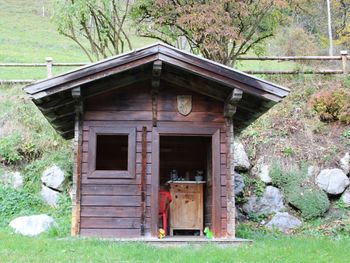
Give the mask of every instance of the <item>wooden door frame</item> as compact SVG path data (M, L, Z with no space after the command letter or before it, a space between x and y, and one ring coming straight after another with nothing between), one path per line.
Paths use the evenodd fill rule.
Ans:
M158 233L158 203L159 181L159 171L160 159L159 155L160 145L160 136L206 136L211 137L212 141L212 182L213 184L212 189L213 193L212 202L212 229L216 238L221 236L221 200L220 163L220 128L192 127L154 127L152 133L152 165L151 172L152 170L151 183L151 200L150 204L151 208L151 235L156 237Z

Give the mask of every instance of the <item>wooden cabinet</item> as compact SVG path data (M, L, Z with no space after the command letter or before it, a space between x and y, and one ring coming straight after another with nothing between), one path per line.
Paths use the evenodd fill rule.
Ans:
M170 235L173 235L173 230L199 230L201 236L203 233L203 184L206 182L184 181L173 181L169 182L170 186L170 192L172 199L170 206Z

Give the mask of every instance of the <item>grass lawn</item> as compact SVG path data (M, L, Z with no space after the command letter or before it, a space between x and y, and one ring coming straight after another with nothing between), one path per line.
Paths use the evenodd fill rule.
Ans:
M2 230L0 233L0 262L119 262L197 262L299 262L346 262L350 257L350 239L331 240L325 238L289 237L268 237L260 238L251 245L243 245L239 247L229 247L223 248L212 245L196 246L189 246L174 248L161 248L139 243L122 243L92 239L59 239L47 237L32 238L19 236Z

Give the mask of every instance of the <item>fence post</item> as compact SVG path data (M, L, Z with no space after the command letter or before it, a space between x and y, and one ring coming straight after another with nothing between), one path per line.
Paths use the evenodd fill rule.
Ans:
M47 57L46 60L47 76L49 78L53 76L52 72L53 60L51 57Z
M348 70L347 59L348 52L345 50L344 50L340 51L340 52L342 60L342 66L343 74L346 75L348 74Z

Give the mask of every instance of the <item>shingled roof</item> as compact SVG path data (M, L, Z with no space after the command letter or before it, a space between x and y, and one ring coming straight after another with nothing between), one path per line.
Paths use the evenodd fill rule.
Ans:
M80 85L83 98L94 96L113 88L126 86L140 81L151 80L152 76L152 66L154 61L162 61L163 65L162 69L161 80L173 83L206 95L223 102L235 87L243 91L243 97L237 108L237 112L234 117L236 127L242 129L279 101L289 94L289 89L283 87L220 64L161 43L157 43L143 48L106 59L54 77L38 81L24 88L38 107L56 130L65 138L69 139L73 137L74 123L74 107L75 101L70 90Z

